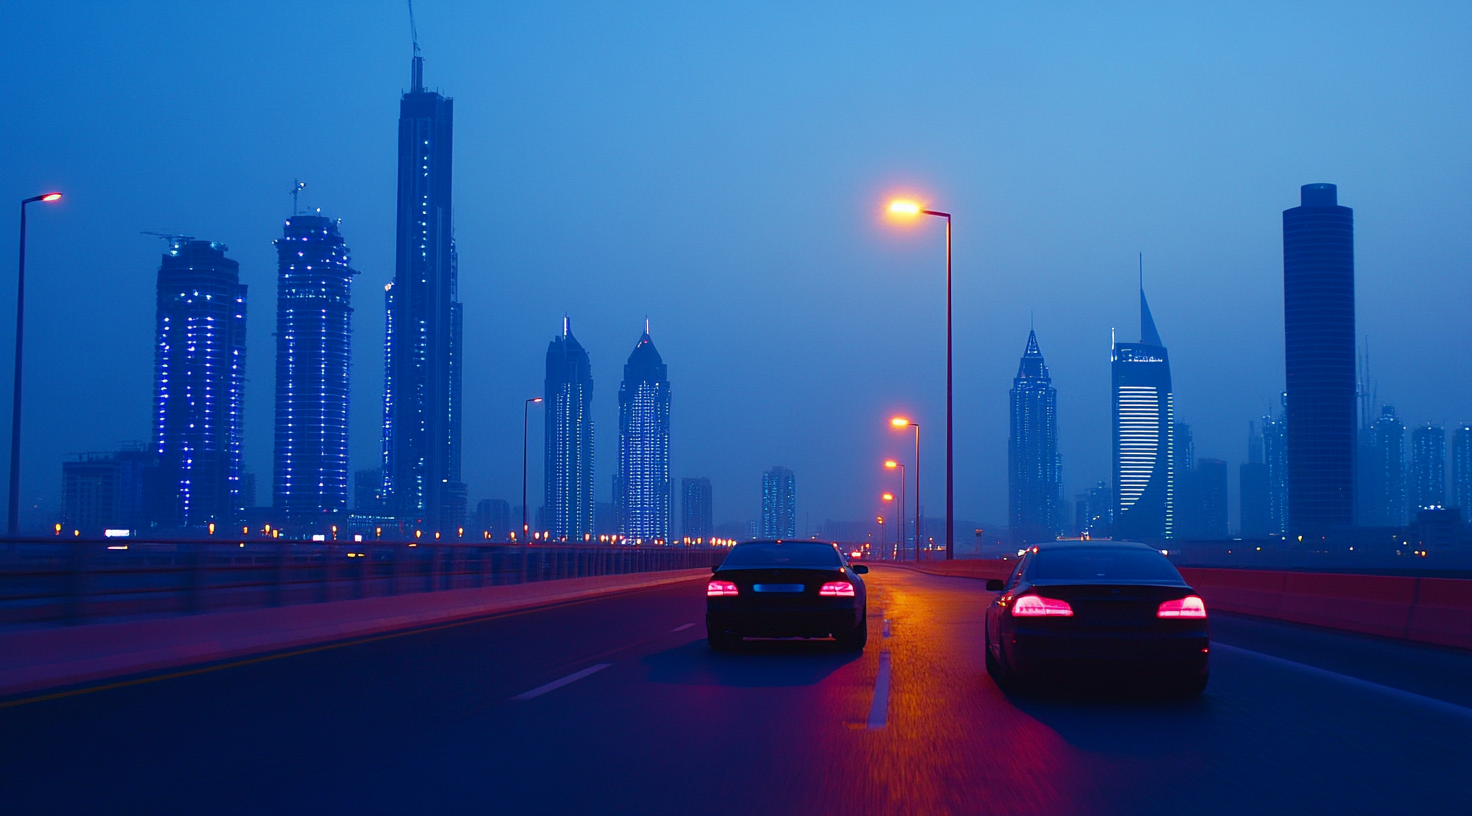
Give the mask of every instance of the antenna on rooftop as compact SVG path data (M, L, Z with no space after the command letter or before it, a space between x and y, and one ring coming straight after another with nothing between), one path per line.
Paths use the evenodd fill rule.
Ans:
M423 91L422 72L422 60L417 40L417 27L415 23L412 4L412 0L408 0L408 8L411 27L412 54L411 75L411 92L419 92Z
M294 180L294 185L290 192L293 199L293 216L298 215L298 196L300 192L307 184L298 180Z

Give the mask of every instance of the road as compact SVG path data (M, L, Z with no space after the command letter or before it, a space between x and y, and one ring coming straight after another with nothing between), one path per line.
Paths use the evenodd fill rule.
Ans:
M757 644L738 654L713 654L704 643L702 583L692 582L321 649L0 708L0 813L78 813L836 813L1257 813L1465 813L1472 798L1472 654L1224 615L1213 616L1213 678L1198 700L1157 700L1110 691L1009 698L986 677L980 647L982 610L990 598L980 582L878 566L869 577L871 640L862 656L837 653L824 644L783 641Z

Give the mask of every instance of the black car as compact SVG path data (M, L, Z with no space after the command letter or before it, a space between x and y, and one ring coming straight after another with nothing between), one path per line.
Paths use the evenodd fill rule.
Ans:
M1002 688L1021 688L1047 678L1095 678L1106 672L1168 687L1187 694L1200 694L1208 680L1209 634L1205 604L1160 551L1143 544L1125 542L1062 541L1039 544L1028 551L1007 581L988 580L987 589L1001 592L986 611L986 666Z
M734 547L720 566L715 567L707 588L707 625L709 645L715 650L727 650L739 645L744 637L775 637L834 638L841 647L861 652L867 641L866 597L864 582L858 577L869 572L865 565L850 566L836 546L827 542L770 540L743 543Z

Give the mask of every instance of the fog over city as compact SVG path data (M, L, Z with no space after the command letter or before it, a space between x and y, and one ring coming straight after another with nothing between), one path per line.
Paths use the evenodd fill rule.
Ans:
M1138 261L1161 340L1170 349L1177 420L1192 427L1197 455L1245 461L1248 425L1276 406L1284 388L1282 210L1298 206L1300 185L1327 181L1355 214L1356 331L1368 346L1373 393L1411 425L1472 420L1472 276L1469 5L1284 4L1120 8L981 5L671 4L665 6L422 3L415 8L426 86L455 99L454 219L464 317L464 476L471 506L484 497L519 503L523 399L542 394L547 345L566 319L593 362L596 499L607 502L617 453L617 382L647 320L672 384L671 477L710 477L717 523L758 518L762 471L779 464L795 472L800 531L873 516L893 479L879 463L908 451L909 437L887 426L896 412L916 417L922 429L925 515L943 515L945 354L943 225L891 223L882 208L899 193L955 215L956 518L1006 525L1008 392L1031 325L1054 378L1065 497L1111 477L1110 340L1138 341ZM385 285L393 279L398 96L409 86L410 33L402 1L328 4L4 4L0 186L16 197L59 188L66 200L29 214L24 493L55 515L63 458L150 437L156 271L167 244L144 230L224 242L249 288L243 460L270 503L276 249L297 178L302 207L340 221L353 263L352 469L376 467L380 453ZM541 500L540 418L532 413L532 508ZM15 229L0 231L0 257L15 258ZM14 314L13 286L2 285L0 315Z

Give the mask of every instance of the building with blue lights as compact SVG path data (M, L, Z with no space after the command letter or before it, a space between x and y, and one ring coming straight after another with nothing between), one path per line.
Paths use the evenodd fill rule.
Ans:
M386 298L387 308L384 447L385 497L389 511L404 527L450 529L464 523L466 494L460 471L460 365L463 312L457 300L457 267L452 214L452 100L423 88L423 59L413 56L411 88L401 99L398 151L398 197L395 278Z
M1410 492L1410 506L1414 511L1440 509L1446 506L1445 456L1446 436L1442 425L1428 424L1411 430L1411 463L1409 484Z
M1318 534L1351 525L1355 522L1356 426L1357 381L1356 376L1353 209L1337 205L1337 187L1332 184L1308 184L1301 187L1301 206L1283 211L1285 349L1289 522L1294 533Z
M1026 346L1010 394L1010 432L1008 442L1009 524L1011 539L1018 546L1055 538L1061 529L1064 519L1057 423L1057 394L1034 333L1030 330Z
M648 541L668 541L671 515L670 442L670 419L671 389L666 366L652 342L647 327L628 359L618 394L619 414L618 466L614 499L621 526L620 533L630 539Z
M571 333L569 321L564 317L562 333L551 341L547 354L544 390L544 426L545 448L544 489L545 530L555 540L580 541L595 534L594 457L594 428L591 408L593 381L589 356Z
M151 525L160 528L205 528L211 523L233 522L237 515L241 457L241 430L246 342L246 286L239 282L239 264L225 256L225 245L180 236L171 241L170 250L162 256L157 283L157 295L152 450L158 461Z
M681 504L682 524L681 534L688 539L707 539L713 536L715 531L713 519L713 492L710 478L693 478L687 477L682 480L682 500Z
M762 515L760 529L760 538L796 538L795 479L794 471L782 466L774 466L772 469L763 473L762 490Z
M335 222L319 215L294 215L286 221L283 236L275 242L278 256L273 507L291 524L336 523L349 507L348 433L352 275L349 252Z
M1142 289L1140 294L1141 343L1114 343L1112 352L1113 466L1115 486L1114 539L1157 540L1174 536L1174 407L1168 356L1157 331Z

